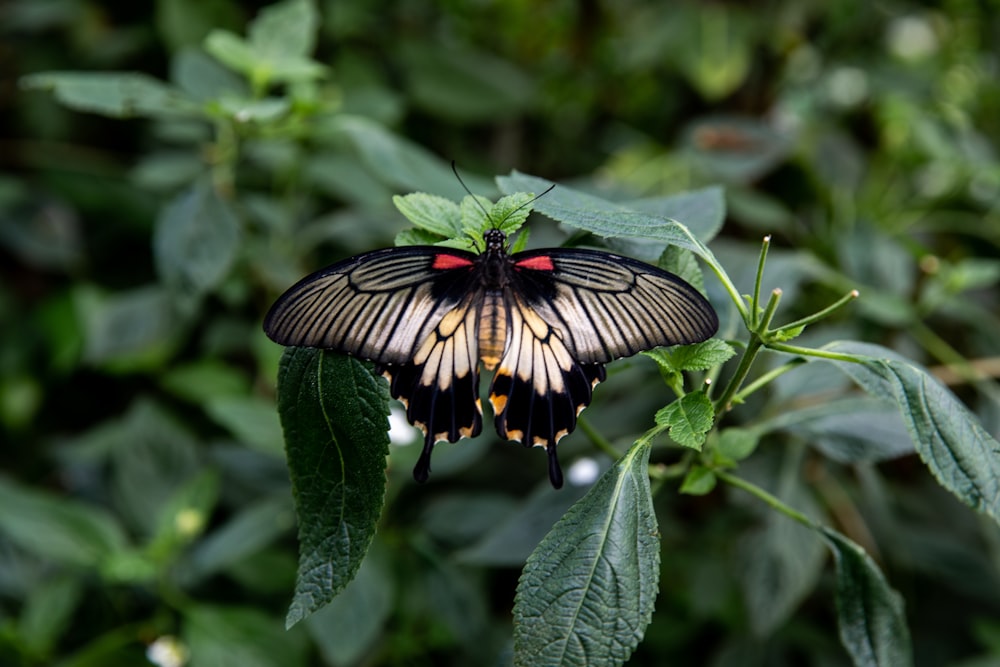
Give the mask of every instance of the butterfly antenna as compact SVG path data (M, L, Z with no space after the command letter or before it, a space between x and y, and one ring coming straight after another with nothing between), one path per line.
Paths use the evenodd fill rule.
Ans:
M489 214L475 195L471 191L465 183L457 170L456 163L453 159L451 165L454 174L463 188L473 199L483 212L487 219L489 219Z
M554 183L544 191L516 208L509 213L505 217L500 223L500 225L513 215L515 213L523 208L532 205L536 201L553 190L557 186Z

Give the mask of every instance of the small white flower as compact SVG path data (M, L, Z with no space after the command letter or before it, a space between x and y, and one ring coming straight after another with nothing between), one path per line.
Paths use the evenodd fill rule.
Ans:
M600 473L600 467L595 459L586 457L577 460L569 467L567 474L567 478L570 484L574 486L584 486L593 483L598 477Z
M888 49L892 54L901 59L911 61L921 60L937 52L939 46L938 39L929 21L922 17L914 16L905 16L894 19L890 24L888 29L887 40Z
M149 661L158 667L183 667L189 660L189 652L186 646L176 637L169 635L165 635L158 638L147 647L146 656Z

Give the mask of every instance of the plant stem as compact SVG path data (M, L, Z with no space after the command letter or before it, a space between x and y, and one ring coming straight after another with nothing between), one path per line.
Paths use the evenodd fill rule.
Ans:
M814 529L820 527L814 521L804 514L786 504L778 498L767 491L743 479L717 468L714 472L718 478L734 487L742 489L761 500L774 509L794 520Z
M788 330L799 327L803 327L813 323L826 317L833 312L859 296L858 290L853 290L829 306L813 314L782 326L773 331L778 332Z
M822 349L807 348L781 343L770 343L767 347L772 350L800 356L822 358L837 361L844 361L854 363L858 363L858 359L855 355L832 352Z
M714 410L717 415L724 411L728 410L733 398L748 375L753 362L763 344L759 336L755 333L751 333L750 339L738 365L736 372L730 380L723 394L714 401Z
M621 457L621 453L613 446L611 442L593 427L586 418L579 416L577 422L579 428L591 441L595 447L610 457L613 461L617 461Z
M778 377L790 371L805 362L803 359L794 359L769 371L757 378L735 394L733 398L734 402L740 402L754 392L765 386Z
M750 328L754 330L758 330L759 322L759 301L763 272L767 254L770 244L771 236L769 235L764 237L756 274L754 290L752 294L750 309Z

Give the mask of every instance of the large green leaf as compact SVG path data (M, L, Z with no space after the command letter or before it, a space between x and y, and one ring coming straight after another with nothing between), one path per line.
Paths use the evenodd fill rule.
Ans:
M818 531L824 538L834 553L836 564L837 610L839 628L842 642L857 667L905 667L912 664L912 650L901 597L890 587L876 564L860 547L836 531L818 526Z
M140 116L145 117L168 118L180 115L193 116L202 115L199 105L171 86L147 75L136 73L96 72L45 72L23 77L20 81L22 88L51 91L61 103L75 110L122 118Z
M856 361L834 361L835 365L848 375L867 392L877 397L892 397L897 403L918 454L941 484L969 506L1000 521L1000 460L997 456L1000 445L982 426L974 415L948 390L919 365L879 345L854 342L837 342L826 346L828 350L852 355Z
M285 622L290 627L333 599L355 575L371 543L384 500L386 457L388 450L388 390L383 382L377 381L368 368L357 360L340 354L308 348L288 348L281 361L278 385L278 406L285 437L290 475L299 523L300 562L295 594Z
M652 503L648 475L649 443L637 444L595 484L591 491L564 515L529 558L518 585L514 608L515 630L514 638L515 666L607 665L624 664L640 640L650 620L658 588L659 568L659 535Z
M248 31L248 39L255 52L267 59L279 60L309 56L315 48L320 19L313 2L309 0L287 0L264 8L250 25Z
M741 540L739 545L740 579L750 627L757 637L767 637L785 624L805 597L815 589L826 559L823 546L811 529L777 512L768 511L760 525ZM767 456L768 452L756 459L774 466L766 471L774 493L785 502L811 517L817 517L822 514L813 496L814 491L803 475L804 447L786 449L775 456Z
M383 632L383 626L393 610L395 584L391 570L377 558L369 557L364 561L355 578L335 600L307 620L305 627L328 663L334 666L359 664L363 656L377 643Z
M392 133L383 126L364 117L346 114L339 114L317 119L315 129L317 138L322 141L335 142L339 147L347 143L359 163L382 181L399 190L422 191L454 199L460 198L466 193L448 164L420 145ZM490 182L473 174L465 173L463 177L470 189L480 195L491 195L492 186Z
M110 514L99 508L70 499L29 489L9 480L0 479L0 533L23 549L41 558L67 565L96 567L126 550L126 537L121 527Z
M726 215L725 191L719 186L711 186L697 190L669 195L637 199L626 202L627 207L636 211L676 220L684 224L701 240L706 243L715 237L722 228Z
M193 603L184 606L183 636L191 652L190 667L296 667L306 665L307 647L305 634L297 630L290 632L283 631L274 619L251 607L222 606Z
M208 180L204 179L175 197L162 211L156 222L153 241L156 266L161 279L182 304L189 305L218 286L225 277L236 257L240 244L240 229L239 222L229 203L221 198Z
M641 212L619 204L560 185L534 203L534 209L568 226L590 232L599 236L650 240L657 241L693 252L705 261L734 299L738 299L739 292L730 280L722 266L708 247L684 225L675 220L648 213ZM546 192L553 184L549 180L512 171L510 175L497 177L497 183L502 192L509 194L515 192ZM702 191L706 200L714 200L717 196L707 191Z
M712 256L706 247L692 235L688 229L676 221L654 214L642 212L619 204L560 185L534 203L534 209L562 223L605 237L628 237L660 240L692 251L704 258ZM551 181L514 171L510 175L497 177L497 182L502 192L509 194L516 192L544 192L554 185Z

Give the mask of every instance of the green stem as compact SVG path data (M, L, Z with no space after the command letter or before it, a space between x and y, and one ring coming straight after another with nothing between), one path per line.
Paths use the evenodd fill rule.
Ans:
M782 290L776 287L772 292L769 300L754 330L757 334L762 336L767 332L782 297Z
M759 330L759 321L758 317L759 309L759 300L763 274L766 258L770 244L771 236L768 235L764 237L756 274L754 290L752 294L750 310L750 321L749 325L752 330Z
M792 370L806 361L800 359L794 359L782 365L767 372L762 375L737 392L732 399L736 402L741 402L748 396L761 388L765 386L778 377Z
M759 336L755 333L751 333L751 337L740 361L736 371L730 380L723 394L713 403L716 415L728 410L733 398L748 375L753 362L763 345Z
M595 447L610 457L613 461L617 461L621 457L621 453L613 446L611 442L593 427L585 417L579 416L577 422L579 428L590 440Z
M853 290L829 306L813 314L777 328L771 333L779 332L809 325L824 318L854 299L858 298L859 294L858 290Z
M842 361L854 363L859 363L858 358L854 355L833 352L821 349L808 348L780 343L770 343L766 346L772 350L794 355L820 358L837 361Z
M794 520L814 529L820 528L814 521L804 514L786 504L778 498L765 490L743 479L717 468L714 472L718 478L734 487L742 489L761 500L774 509Z

